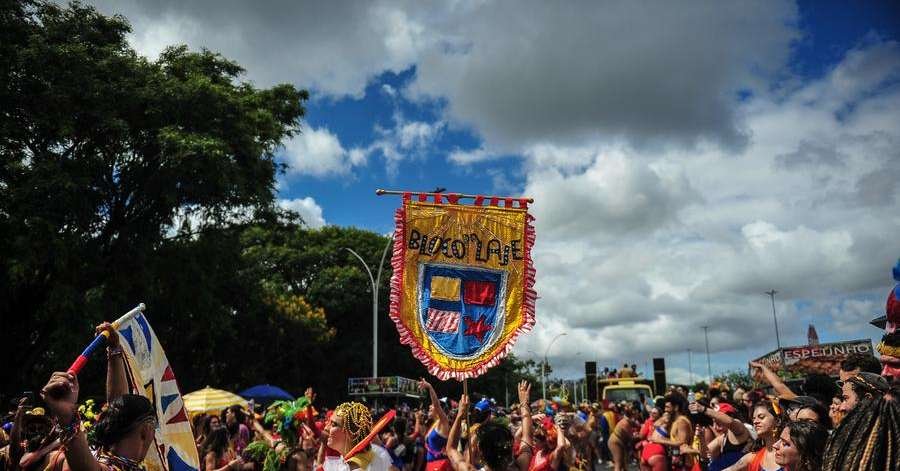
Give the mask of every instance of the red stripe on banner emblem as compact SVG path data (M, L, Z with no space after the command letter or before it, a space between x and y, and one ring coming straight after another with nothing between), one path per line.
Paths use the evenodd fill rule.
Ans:
M450 333L457 333L460 319L460 313L451 311L446 311L429 308L428 311L428 319L425 326L426 330L435 332Z

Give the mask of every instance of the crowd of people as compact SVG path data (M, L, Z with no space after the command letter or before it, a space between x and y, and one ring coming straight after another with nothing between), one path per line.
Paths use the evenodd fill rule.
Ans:
M564 400L531 402L530 385L525 381L518 385L518 402L505 409L487 398L473 399L464 394L458 401L441 400L432 385L423 379L419 384L428 399L427 409L401 404L394 408L395 418L382 427L374 420L388 412L353 402L319 410L311 388L296 402L283 401L256 413L235 405L219 413L196 414L192 419L201 471L340 471L360 468L375 471L506 471L600 470L610 465L617 471L636 466L643 470L834 470L855 469L896 470L900 464L900 407L887 379L879 375L882 366L872 356L853 355L843 363L838 382L812 375L802 386L802 396L795 393L764 365L754 364L758 379L772 387L770 396L762 389L734 388L719 383L705 391L686 391L678 386L663 397L632 402L571 404ZM137 471L152 444L157 421L154 407L146 397L126 393L116 375L120 355L114 346L109 350L110 373L107 379L108 402L99 414L78 403L78 378L64 372L54 373L41 393L47 408L31 407L23 400L14 415L0 462L0 471Z
M525 380L518 385L517 402L503 408L489 398L464 395L457 401L444 400L425 378L417 383L427 400L421 405L396 403L389 410L351 401L331 406L319 404L312 387L298 400L277 402L262 410L246 410L239 406L193 415L192 423L200 471L568 471L598 471L611 466L617 471L638 467L643 471L684 470L737 471L900 470L900 330L900 304L892 292L884 325L886 333L878 347L881 362L872 355L852 354L841 364L838 381L826 375L808 375L796 392L764 364L751 363L755 385L714 384L702 392L672 386L664 396L617 403L604 401L571 403L566 399L532 401L531 386ZM37 407L37 398L23 397L0 432L0 471L139 471L157 437L160 419L151 400L128 391L123 354L114 328L106 322L96 329L108 333L106 403L98 412L89 401L80 405L78 377L66 372L54 372L39 394L44 404ZM619 377L633 377L634 365L614 373Z
M619 369L606 367L600 372L599 377L601 379L634 378L639 376L636 364L631 364L630 366L626 363Z

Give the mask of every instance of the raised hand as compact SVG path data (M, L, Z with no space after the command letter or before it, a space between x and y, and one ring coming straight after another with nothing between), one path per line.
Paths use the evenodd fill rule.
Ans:
M432 385L426 380L424 378L420 378L419 383L418 381L419 388L425 390L429 391L433 389Z
M694 402L689 403L688 408L691 414L697 414L705 411L706 407L696 401Z
M107 343L108 347L114 349L120 346L118 333L117 332L113 325L108 322L104 322L95 327L95 334L100 335L104 331L108 332Z
M463 394L460 399L458 407L461 414L462 413L469 410L469 400L468 395L464 394Z
M311 405L315 400L316 396L316 394L312 387L307 387L304 393L304 395L309 401Z
M530 392L531 386L528 381L522 380L518 385L518 398L520 406L530 407Z
M77 411L77 403L79 388L77 377L66 372L54 372L51 376L47 384L41 389L41 396L54 416L62 423L66 424L70 423Z

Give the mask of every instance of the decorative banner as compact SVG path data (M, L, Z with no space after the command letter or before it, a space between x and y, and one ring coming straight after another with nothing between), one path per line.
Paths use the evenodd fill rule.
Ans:
M131 393L144 395L155 405L159 424L156 433L155 445L145 457L144 463L148 471L199 471L199 460L192 430L175 377L164 352L156 336L143 314L139 313L131 319L121 324L117 329L120 336L120 343L125 354L127 374Z
M859 354L874 355L871 340L864 339L843 342L791 347L786 347L769 353L753 361L762 363L774 371L783 373L786 378L803 377L811 373L819 373L837 376L842 362L851 354ZM784 352L785 366L781 362L781 356Z
M403 204L396 214L396 227L392 265L390 317L394 320L402 342L410 346L414 356L424 364L431 374L443 380L454 378L460 380L481 375L504 358L520 334L530 331L535 321L535 292L533 288L535 274L530 254L535 236L525 199L488 198L491 204L484 207L485 197L476 197L474 206L459 204L459 194L434 195L435 203L427 203L425 194L418 194L415 202L409 193L404 193Z

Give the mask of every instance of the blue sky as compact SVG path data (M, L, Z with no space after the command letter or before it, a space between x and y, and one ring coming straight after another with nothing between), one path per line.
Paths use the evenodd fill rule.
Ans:
M537 221L538 328L518 345L517 352L543 351L556 333L569 334L549 355L561 374L574 377L584 359L599 359L603 364L644 363L652 356L665 355L675 380L687 380L687 349L703 351L702 325L709 325L713 372L745 367L747 360L774 349L770 302L763 292L774 287L783 344L803 344L808 324L814 322L823 341L880 337L866 322L883 308L893 264L900 255L900 200L895 185L900 168L900 7L894 2L657 2L568 2L563 6L542 2L431 3L390 1L356 2L181 2L95 1L100 10L125 14L135 27L132 41L137 50L153 58L168 43L207 47L240 62L257 86L289 81L312 92L303 134L287 143L279 158L292 168L279 179L279 199L305 216L311 227L333 224L389 233L398 199L373 195L376 188L426 190L441 186L455 192L534 196ZM694 372L705 373L705 357L694 355Z

